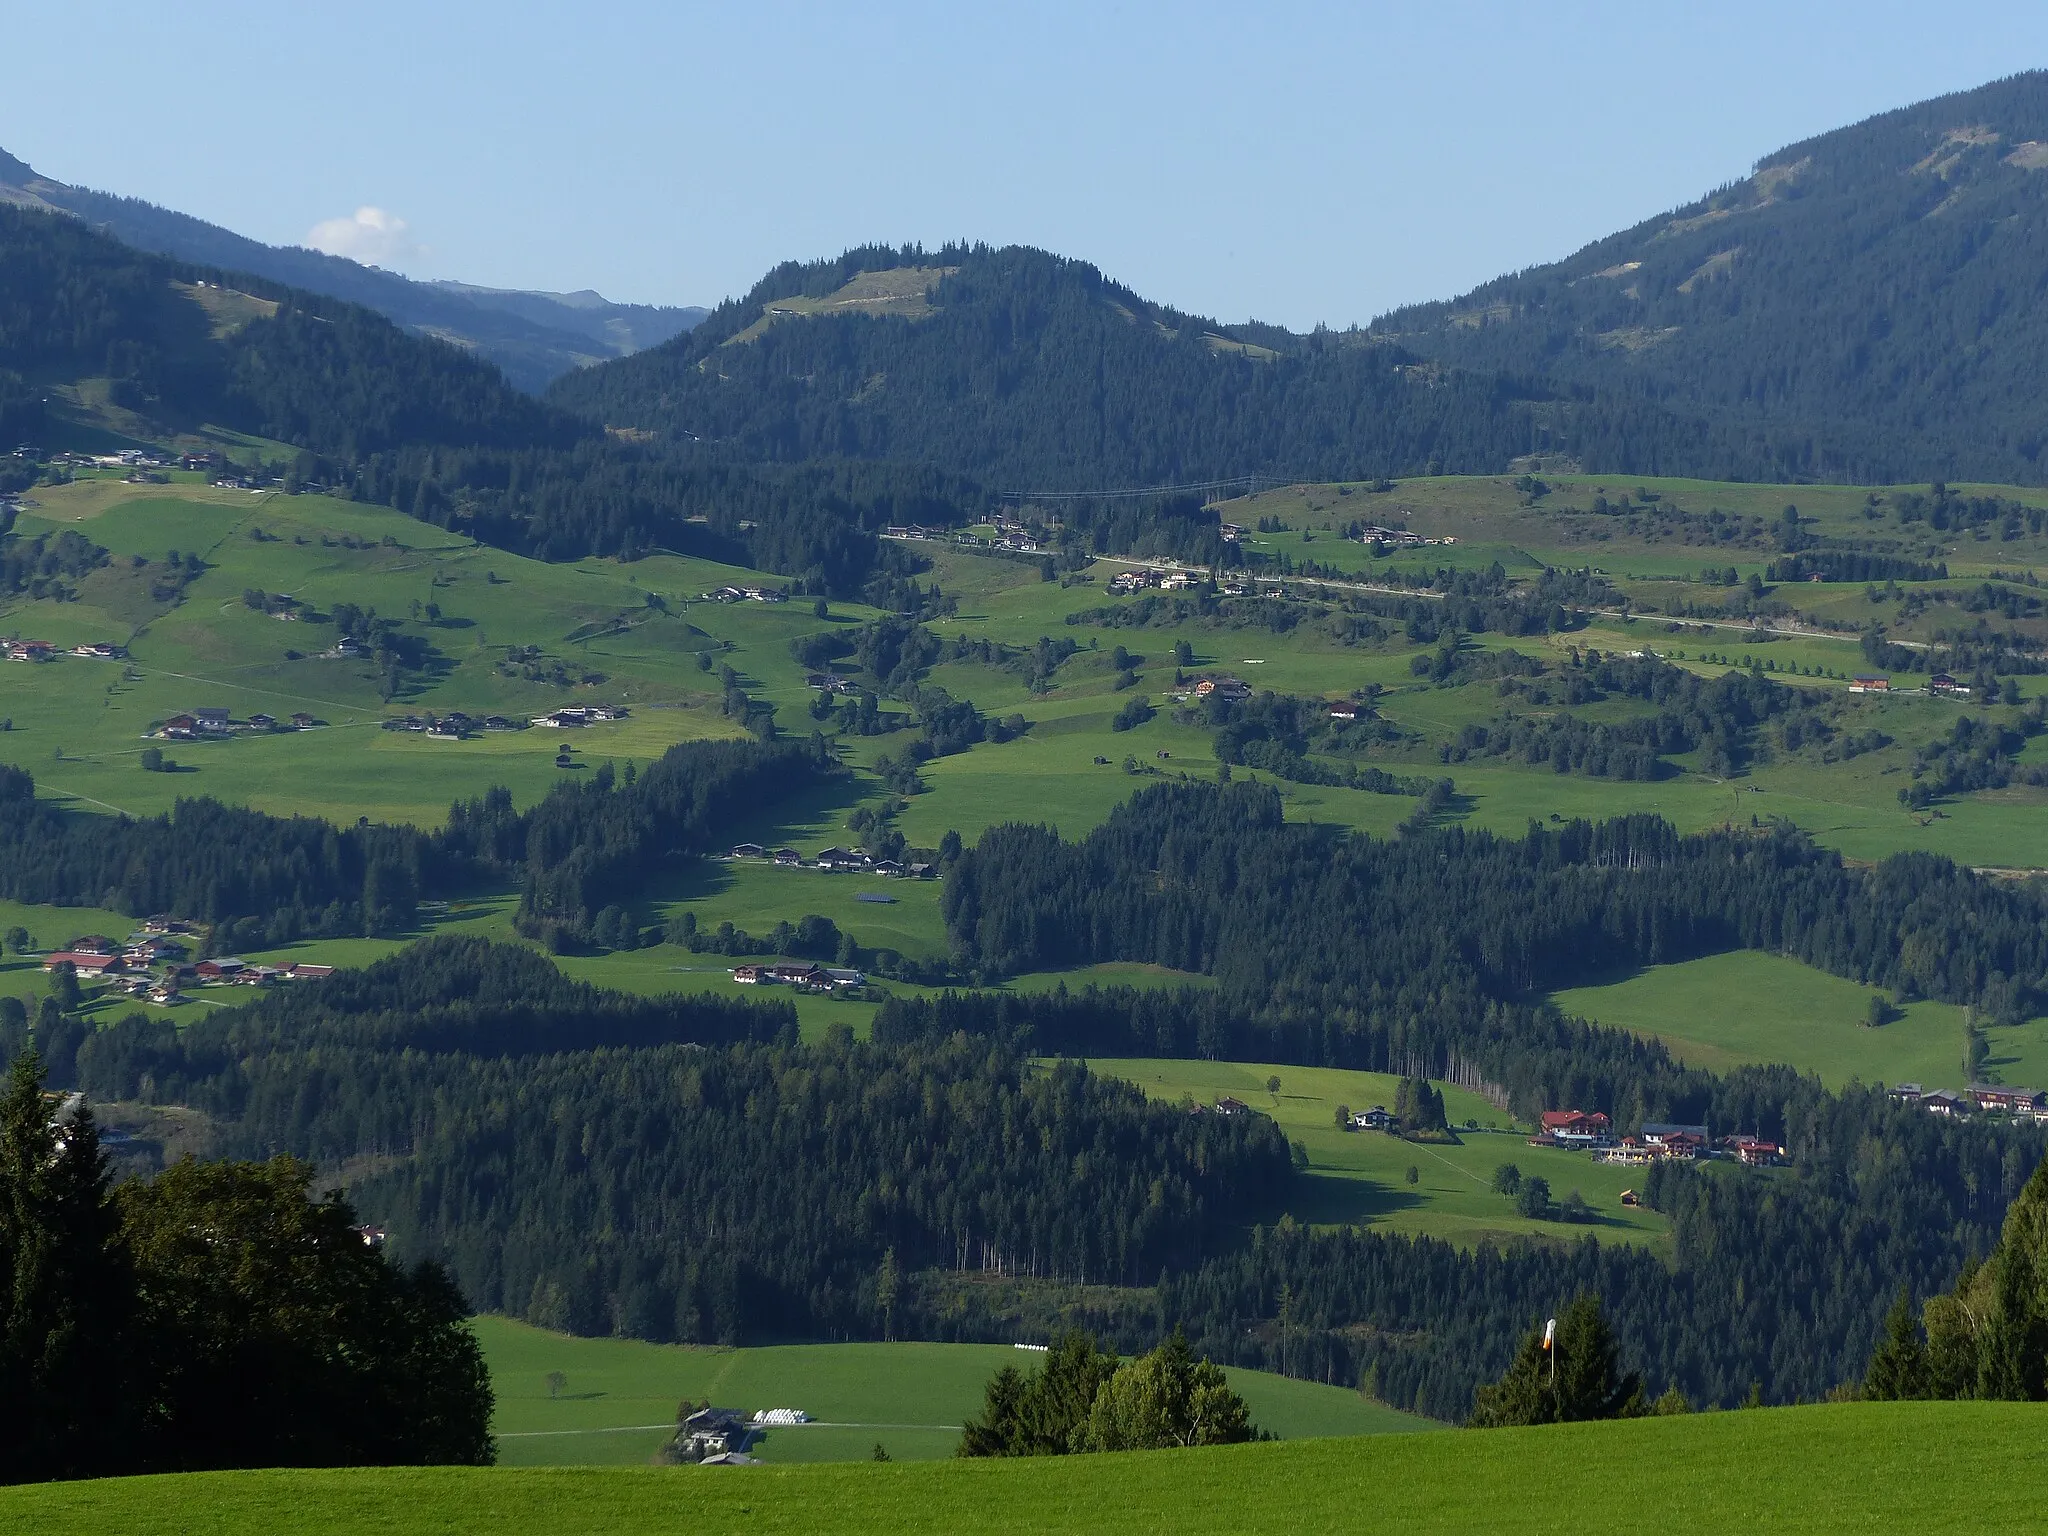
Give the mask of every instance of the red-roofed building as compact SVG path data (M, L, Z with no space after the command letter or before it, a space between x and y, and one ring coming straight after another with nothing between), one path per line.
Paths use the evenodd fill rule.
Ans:
M1541 1137L1558 1144L1572 1146L1603 1146L1610 1140L1612 1127L1610 1117L1603 1112L1586 1112L1570 1109L1543 1112L1540 1123Z

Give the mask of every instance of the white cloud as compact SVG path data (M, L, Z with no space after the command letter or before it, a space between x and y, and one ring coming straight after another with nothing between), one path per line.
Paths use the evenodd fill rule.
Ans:
M362 206L352 215L324 220L314 226L305 237L304 245L322 252L389 269L399 270L426 253L412 236L408 222L389 211L372 206Z

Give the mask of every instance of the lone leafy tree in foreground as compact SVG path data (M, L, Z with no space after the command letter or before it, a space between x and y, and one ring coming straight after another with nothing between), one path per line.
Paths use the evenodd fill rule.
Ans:
M398 1267L366 1238L340 1197L308 1198L311 1168L286 1158L260 1163L181 1163L153 1179L112 1189L107 1160L84 1102L43 1092L40 1059L24 1051L0 1096L0 1481L274 1465L486 1463L493 1459L490 1381L461 1296L437 1266Z
M1639 1376L1619 1369L1617 1344L1595 1296L1581 1292L1560 1316L1551 1348L1546 1349L1541 1326L1525 1338L1501 1381L1479 1388L1469 1425L1478 1429L1619 1418L1645 1413Z

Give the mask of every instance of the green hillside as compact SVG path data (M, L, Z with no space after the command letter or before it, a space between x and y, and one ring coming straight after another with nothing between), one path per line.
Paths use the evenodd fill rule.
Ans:
M952 1457L964 1417L981 1410L986 1380L1005 1365L1030 1365L1032 1356L1011 1346L904 1342L772 1346L732 1349L668 1346L618 1339L582 1339L486 1315L475 1320L496 1393L501 1466L645 1465L669 1436L679 1398L705 1399L747 1412L776 1406L802 1408L816 1424L765 1432L748 1450L769 1463L866 1460L878 1442L899 1462ZM1232 1370L1229 1382L1246 1400L1258 1425L1284 1439L1395 1433L1440 1427L1427 1419L1386 1408L1351 1390L1254 1371ZM559 1370L567 1383L551 1393L547 1378Z
M1153 1059L1089 1059L1090 1070L1130 1081L1154 1098L1211 1104L1227 1093L1272 1119L1309 1153L1307 1174L1297 1180L1287 1213L1305 1224L1368 1224L1394 1232L1426 1234L1465 1245L1496 1244L1527 1236L1569 1240L1592 1230L1604 1243L1667 1244L1669 1223L1647 1207L1621 1205L1621 1191L1642 1185L1642 1170L1600 1165L1583 1152L1532 1146L1509 1114L1472 1092L1442 1085L1453 1136L1443 1143L1412 1141L1375 1131L1340 1131L1334 1123L1339 1104L1355 1111L1394 1104L1400 1079L1388 1075L1281 1064ZM1526 1218L1490 1186L1495 1170L1504 1161L1548 1181L1559 1200L1577 1190L1591 1207L1590 1225ZM1266 1085L1277 1076L1281 1086L1275 1093Z
M2035 1404L1910 1404L1824 1406L1596 1424L1026 1461L731 1469L584 1469L229 1472L0 1490L0 1516L22 1529L115 1528L141 1536L176 1533L431 1533L489 1529L513 1536L674 1531L679 1520L694 1529L802 1533L967 1532L1339 1532L1360 1528L1450 1535L1523 1526L1548 1511L1591 1511L1625 1501L1626 1520L1650 1528L1745 1530L1991 1532L2036 1530L2048 1483L2035 1454L2043 1413Z
M1778 956L1744 950L1651 969L1607 985L1575 988L1551 995L1561 1009L1601 1023L1656 1037L1686 1062L1723 1072L1745 1062L1781 1062L1818 1074L1833 1087L1854 1078L1889 1083L1919 1081L1931 1087L1963 1083L1964 1009L1923 999L1893 1008L1889 1022L1875 1029L1868 1025L1874 990ZM2031 1027L1999 1034L2001 1062L2013 1082L2028 1081L2045 1066Z

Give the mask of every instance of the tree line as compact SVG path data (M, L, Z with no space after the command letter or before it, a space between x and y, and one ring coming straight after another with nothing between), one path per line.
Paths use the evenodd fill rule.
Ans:
M104 816L68 810L36 797L32 775L0 765L0 897L32 904L102 906L132 916L166 913L215 925L215 942L224 948L284 944L300 937L398 933L413 928L422 895L448 893L477 878L516 879L521 883L521 926L565 948L589 944L600 929L617 937L623 907L654 872L705 852L729 820L842 771L815 743L749 742L682 743L642 770L602 767L583 783L558 783L535 807L520 812L502 787L453 806L446 826L432 833L403 824L342 827L312 817L278 817L201 798L180 798L169 813L153 817Z
M1282 1196L1295 1155L1269 1120L1188 1114L1072 1066L1042 1071L996 1043L966 1039L898 1049L860 1045L845 1036L801 1047L789 1006L700 998L629 999L562 980L542 956L498 946L432 940L345 981L209 1018L180 1033L137 1016L94 1033L77 1048L75 1080L94 1096L187 1104L221 1117L233 1152L339 1160L373 1153L391 1167L357 1183L352 1196L406 1251L441 1255L476 1305L577 1332L724 1343L779 1337L862 1337L885 1326L884 1266L1133 1285L1198 1259Z

